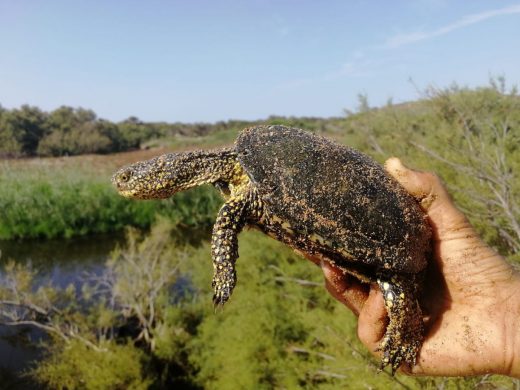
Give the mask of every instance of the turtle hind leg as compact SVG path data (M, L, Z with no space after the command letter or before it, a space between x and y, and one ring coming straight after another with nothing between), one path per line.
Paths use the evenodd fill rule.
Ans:
M412 366L416 364L417 355L422 343L424 331L422 317L422 312L417 300L417 296L419 288L415 280L406 279L399 275L395 275L391 276L386 273L380 273L377 278L377 282L383 293L385 304L389 318L389 323L379 349L383 354L380 368L384 369L387 365L391 365L392 369L392 376L397 370L402 363L405 362Z

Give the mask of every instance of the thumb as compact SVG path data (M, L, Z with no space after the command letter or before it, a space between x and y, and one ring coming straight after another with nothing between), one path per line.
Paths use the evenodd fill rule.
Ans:
M395 179L413 196L419 201L421 206L428 216L434 231L435 239L440 240L448 238L456 238L452 235L458 231L464 231L467 235L467 230L472 228L464 214L456 207L451 197L444 186L440 178L435 174L428 172L415 171L404 166L398 158L392 157L386 161L385 168L390 175Z

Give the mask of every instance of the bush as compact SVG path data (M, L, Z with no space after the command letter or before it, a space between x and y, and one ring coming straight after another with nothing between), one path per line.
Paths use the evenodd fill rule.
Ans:
M32 170L18 170L0 167L0 239L41 238L68 237L121 230L129 225L147 229L159 215L167 216L174 224L190 227L206 228L212 225L221 200L216 191L208 187L196 188L187 192L181 193L170 199L161 201L136 201L123 198L112 188L108 175L98 175L84 172L75 167L61 172L48 169Z
M46 358L36 366L32 374L38 381L53 389L71 390L76 389L94 390L101 389L122 389L143 390L149 388L153 380L145 369L148 358L144 352L129 344L118 344L111 342L102 344L103 352L96 351L77 340L73 340L64 348L51 348Z

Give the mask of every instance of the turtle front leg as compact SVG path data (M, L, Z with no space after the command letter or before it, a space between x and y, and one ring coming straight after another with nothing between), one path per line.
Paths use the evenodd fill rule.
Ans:
M379 349L383 354L380 368L384 369L387 365L391 365L393 375L403 361L412 366L416 364L416 359L423 340L423 329L422 312L420 307L416 298L418 293L418 284L414 281L407 280L397 275L392 276L385 273L380 273L377 278L377 282L383 293L385 304L389 318L389 323Z
M236 278L235 263L238 257L238 234L244 226L248 207L248 200L246 194L239 194L230 198L221 208L219 212L213 228L211 249L212 247L212 257L214 269L214 273L212 285L214 289L213 301L215 306L224 304L229 298L236 284Z

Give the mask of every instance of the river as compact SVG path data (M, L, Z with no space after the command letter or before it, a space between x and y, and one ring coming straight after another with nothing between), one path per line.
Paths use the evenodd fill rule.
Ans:
M0 261L2 265L11 259L24 264L30 264L38 271L37 278L40 283L50 280L56 286L65 287L70 284L79 285L86 273L101 273L105 263L113 249L124 242L124 236L120 234L101 235L68 239L44 240L0 241L1 256ZM0 326L0 378L4 375L14 376L26 369L41 355L37 345L45 336L43 333L32 328L25 328Z

